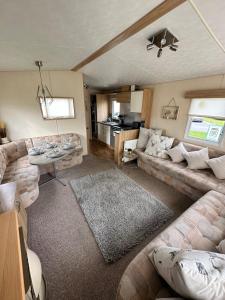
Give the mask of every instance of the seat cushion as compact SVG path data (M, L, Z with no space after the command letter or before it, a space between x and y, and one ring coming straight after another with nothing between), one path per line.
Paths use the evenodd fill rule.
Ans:
M25 156L20 158L13 162L9 163L7 167L6 168L5 173L3 179L3 183L5 183L15 181L17 184L17 190L23 203L24 207L28 207L31 204L37 199L38 195L38 191L39 171L37 166L31 165L30 166L29 160L27 155Z
M221 193L225 194L225 180L217 179L213 173L210 169L200 170L192 170L188 168L186 162L178 163L174 163L170 160L167 160L147 155L141 151L135 150L138 155L144 162L157 169L167 173L170 176L174 177L179 180L180 180L196 189L197 189L203 192L207 192L211 190L214 190Z

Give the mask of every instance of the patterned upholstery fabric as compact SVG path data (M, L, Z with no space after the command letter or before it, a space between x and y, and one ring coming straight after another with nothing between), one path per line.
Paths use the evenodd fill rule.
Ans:
M216 246L225 236L225 195L214 191L210 191L201 198L187 210L176 220L143 249L130 264L125 271L122 277L118 288L117 299L120 300L151 300L155 299L157 294L164 284L163 280L159 276L148 257L156 247L163 246L175 247L185 249L191 249L211 251L216 252Z
M70 155L69 155L63 159L55 163L55 168L58 170L67 169L65 168L70 168L78 164L82 163L83 158L82 155L83 150L81 146L81 142L80 137L78 134L72 133L66 133L68 134L53 135L49 136L35 137L27 139L25 141L28 150L29 149L33 147L39 147L47 143L61 144L67 141L74 143L76 147L76 150ZM41 169L41 174L51 170L51 166L42 166Z
M138 162L139 167L144 169L148 173L155 176L160 179L173 186L180 191L187 195L193 199L198 200L199 196L211 190L214 190L225 194L225 180L220 180L216 178L211 169L197 170L192 170L188 168L186 162L175 163L168 159L164 159L151 156L144 153L143 151L136 149L135 152L137 153L139 161ZM191 187L189 189L185 187Z
M67 134L48 136L34 138L30 138L25 140L19 140L0 146L0 182L5 183L13 181L16 181L17 185L17 189L22 203L25 208L31 205L37 198L39 193L39 189L38 184L40 173L46 173L46 171L51 171L51 166L47 165L45 169L39 170L38 166L32 165L29 163L29 159L27 153L27 149L38 146L43 142L56 143L60 143L66 140L75 143L76 149L73 154L69 155L65 158L60 161L56 162L55 167L59 170L71 167L82 162L82 148L80 143L80 139L79 135L72 133Z
M14 180L17 184L17 191L20 197L21 202L25 208L32 204L37 198L39 193L38 180L39 182L39 171L37 166L30 165L27 154L26 146L23 139L13 142L0 146L1 152L4 151L5 155L2 161L2 158L0 154L0 164L5 164L6 166L3 178L2 183L13 182Z

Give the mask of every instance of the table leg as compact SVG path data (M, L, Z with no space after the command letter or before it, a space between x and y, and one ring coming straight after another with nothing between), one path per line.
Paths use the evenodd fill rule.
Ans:
M61 179L57 177L57 173L55 168L55 164L53 162L53 171L52 173L48 172L48 174L50 177L48 180L40 184L41 185L45 184L52 180L56 180L64 186L66 186L66 185Z

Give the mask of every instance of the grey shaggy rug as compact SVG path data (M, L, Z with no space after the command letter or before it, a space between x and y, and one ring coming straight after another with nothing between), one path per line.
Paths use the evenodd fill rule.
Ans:
M111 169L93 175L89 175L70 181L71 186L76 196L78 202L93 233L104 258L106 262L115 262L131 249L164 224L173 216L173 212L167 207L155 198L148 192L123 173L117 169Z

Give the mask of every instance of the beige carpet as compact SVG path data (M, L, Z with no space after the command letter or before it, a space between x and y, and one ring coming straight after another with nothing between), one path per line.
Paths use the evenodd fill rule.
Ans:
M116 291L120 278L124 270L132 259L154 236L151 236L114 264L107 264L104 260L91 231L79 206L74 199L74 195L69 183L65 188L55 180L44 185L40 189L40 195L38 199L28 210L30 228L29 229L29 245L39 256L42 262L44 273L47 281L48 297L49 300L75 300L79 299L84 300L106 300L115 299ZM189 199L172 188L145 173L131 164L121 169L125 173L173 210L176 217L192 203ZM67 181L89 174L93 174L114 167L113 161L103 160L93 156L86 156L82 165L60 172L60 175Z

